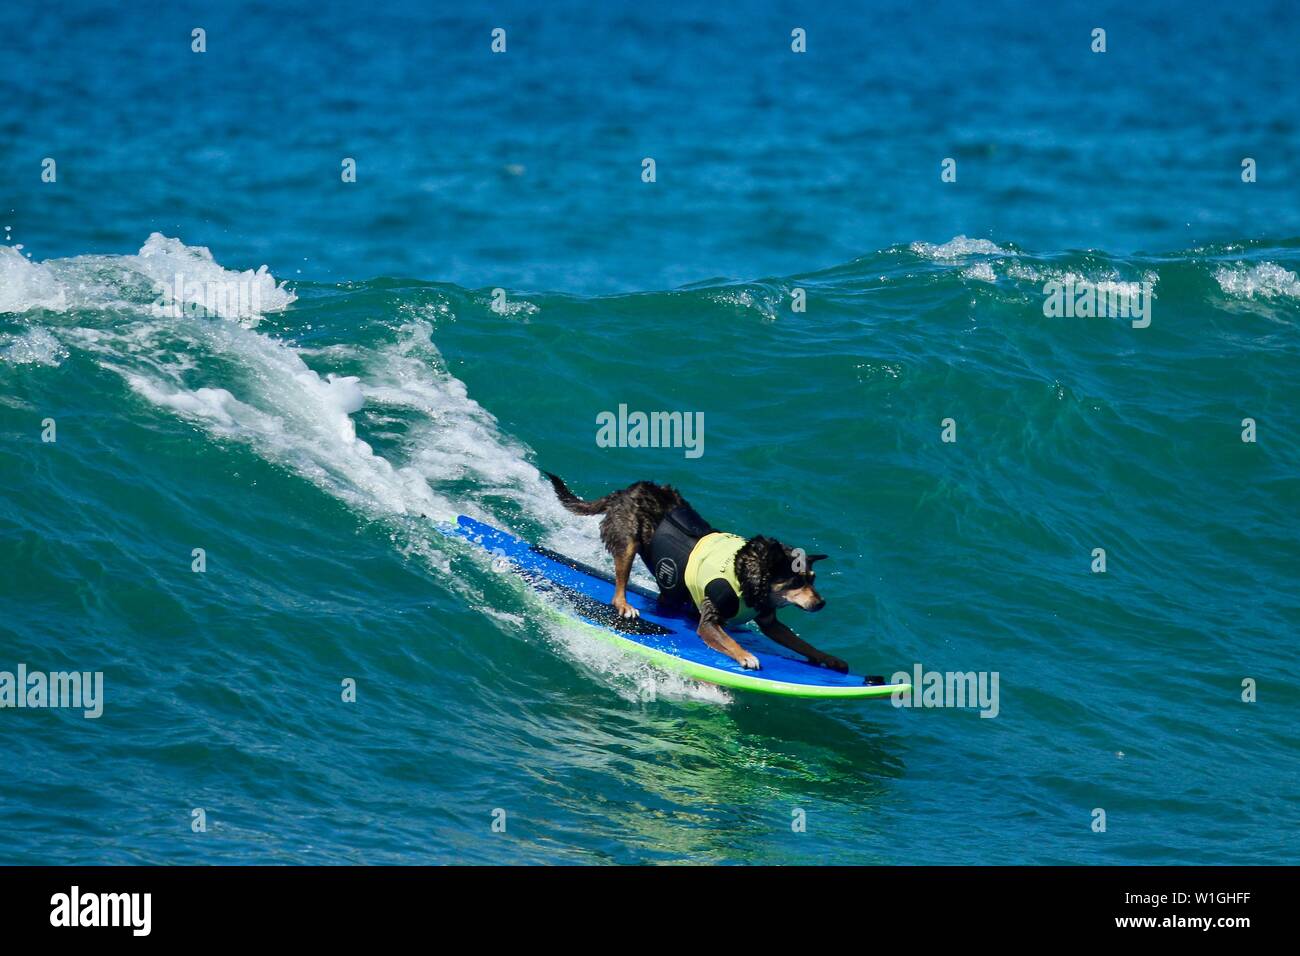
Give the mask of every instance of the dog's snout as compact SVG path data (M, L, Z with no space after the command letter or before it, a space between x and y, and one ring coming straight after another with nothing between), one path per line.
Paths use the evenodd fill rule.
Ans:
M810 612L816 612L822 610L826 605L825 599L819 598L810 608Z

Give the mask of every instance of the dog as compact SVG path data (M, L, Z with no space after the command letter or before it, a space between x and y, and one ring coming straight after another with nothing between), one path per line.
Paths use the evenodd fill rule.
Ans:
M659 606L667 612L693 611L699 618L697 634L709 646L729 656L746 669L760 669L760 661L726 633L722 625L753 620L767 637L807 658L811 663L845 673L849 665L805 642L776 618L776 610L790 604L810 612L818 612L827 604L815 588L813 564L827 555L804 555L767 536L745 538L718 532L698 515L676 489L643 480L594 500L584 500L575 495L558 476L544 471L563 506L572 513L585 516L603 515L600 526L601 541L614 560L615 588L612 605L623 618L640 616L625 597L633 562L638 555L659 584Z

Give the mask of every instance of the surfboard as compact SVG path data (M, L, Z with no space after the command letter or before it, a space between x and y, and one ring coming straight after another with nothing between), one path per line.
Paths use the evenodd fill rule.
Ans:
M861 674L843 674L817 666L772 641L752 627L727 628L728 633L761 661L760 670L746 670L726 655L707 646L696 633L693 619L665 613L658 608L655 592L630 584L626 599L641 612L639 618L625 619L610 605L615 583L609 574L471 518L460 515L456 525L439 528L445 534L463 539L494 555L494 568L514 572L537 591L550 596L564 613L592 627L597 636L654 662L659 666L697 680L731 688L786 696L816 698L882 698L910 689L910 685L871 682Z

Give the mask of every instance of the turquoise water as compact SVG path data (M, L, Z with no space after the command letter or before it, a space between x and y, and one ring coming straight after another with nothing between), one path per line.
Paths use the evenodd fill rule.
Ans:
M105 712L0 709L0 862L1282 863L1296 860L1298 567L1300 215L1290 172L1298 141L1285 58L1296 33L1287 8L1246 4L1195 18L1101 8L1112 37L1106 72L1060 48L1092 11L819 12L796 77L774 77L794 11L758 3L747 11L512 13L512 51L498 70L482 62L479 19L398 5L359 25L342 11L234 6L210 22L211 58L189 70L193 11L168 5L150 19L72 8L61 19L0 12L0 34L30 37L1 78L7 234L0 256L0 669L103 671ZM611 648L430 525L464 512L591 563L604 563L593 522L560 509L539 467L590 496L645 478L674 483L715 526L774 536L831 556L818 575L827 610L784 619L860 671L997 671L999 713L757 698L675 678ZM598 446L596 418L620 406L704 414L704 451ZM1151 283L1151 322L1043 315L1046 283ZM174 315L157 295L175 276L257 292L257 305ZM338 181L338 156L362 153L355 193ZM41 156L60 157L58 187L38 181ZM959 182L939 184L938 159L956 152ZM1243 185L1238 162L1257 152L1262 181ZM645 154L663 156L655 185L639 182ZM192 809L207 810L207 833L191 832Z

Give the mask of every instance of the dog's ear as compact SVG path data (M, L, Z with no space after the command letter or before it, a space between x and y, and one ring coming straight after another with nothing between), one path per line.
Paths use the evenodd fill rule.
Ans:
M790 550L778 540L762 536L758 536L750 542L756 545L756 550L759 561L765 570L765 574L769 580L779 580L790 575L791 571L791 563Z
M768 566L773 573L779 574L783 572L789 572L792 555L791 549L774 539L768 539L766 548L765 557Z

